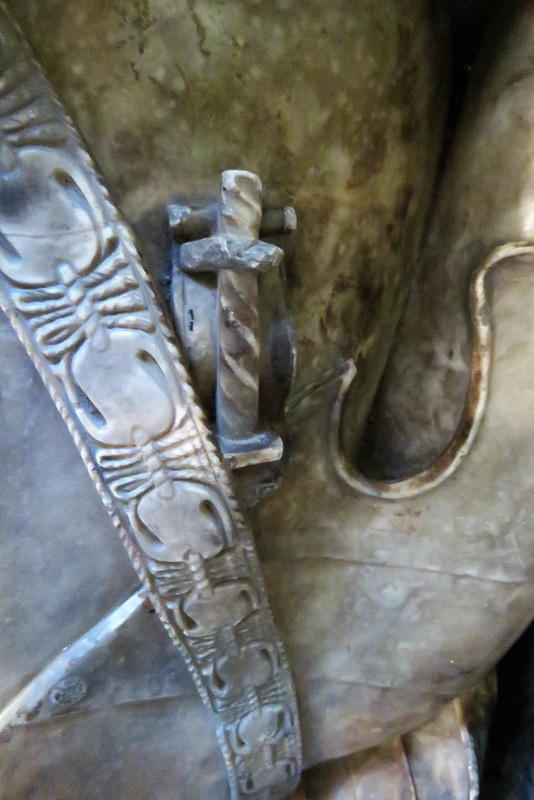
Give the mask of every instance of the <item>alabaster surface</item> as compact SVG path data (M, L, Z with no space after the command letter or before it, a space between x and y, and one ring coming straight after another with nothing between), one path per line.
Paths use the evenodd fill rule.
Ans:
M533 408L531 326L534 298L532 265L521 259L499 267L491 279L491 304L495 333L494 360L487 413L473 449L455 475L432 492L410 500L390 502L351 496L345 485L334 480L325 452L329 435L326 410L333 406L335 386L322 386L294 405L290 417L299 442L282 488L257 510L260 545L269 571L286 571L315 610L315 634L294 642L301 655L296 663L314 664L308 675L320 687L337 675L343 704L352 680L358 686L360 731L371 732L370 718L388 722L373 732L378 738L396 725L411 724L442 699L451 698L484 674L526 626L532 615L531 484L534 464L530 422ZM467 303L468 279L483 257L498 243L531 238L531 102L532 8L520 3L515 16L506 9L506 25L500 20L480 63L481 76L468 100L439 192L417 283L409 301L386 375L383 399L375 410L375 439L367 440L367 454L373 444L379 449L374 461L384 475L402 476L424 466L443 451L460 417L470 366ZM318 642L325 630L336 627L352 637L347 651L321 650ZM289 578L273 596L275 610L290 603ZM336 603L328 589L342 584ZM318 709L309 706L310 718L319 719ZM373 742L366 734L361 747ZM321 434L318 419L326 422Z
M534 89L530 66L534 48L534 16L532 7L526 2L515 2L497 9L471 80L445 170L406 310L394 341L383 384L376 402L362 460L367 461L369 470L397 477L419 470L437 457L444 449L457 426L468 382L471 351L467 288L473 270L494 247L510 241L531 241L534 233L534 187L532 131L532 97ZM510 406L510 414L527 422L522 406ZM515 280L503 276L494 280ZM514 314L520 316L520 305Z
M345 411L344 436L349 450L357 442L386 359L414 267L435 180L446 94L446 30L426 2L336 3L326 17L322 3L116 3L17 0L11 7L97 162L114 199L137 232L155 274L164 274L163 204L171 199L213 198L223 169L243 167L259 174L272 200L296 207L299 228L287 251L288 294L296 330L297 370L288 413L288 460L280 488L250 513L271 600L297 683L307 765L379 744L418 725L483 675L528 622L534 606L529 528L534 447L528 445L534 398L528 379L534 366L527 323L534 309L534 287L529 266L507 268L495 278L496 363L487 418L475 448L459 473L436 491L410 501L390 503L355 496L333 473L330 454L330 414L348 358L357 361L358 374ZM10 389L0 397L9 423L1 433L10 457L10 480L0 488L5 515L6 617L12 648L6 653L6 697L137 587L137 580L59 419L6 324L1 368ZM5 745L6 797L22 797L31 783L40 797L126 795L133 784L139 797L171 797L225 798L228 792L212 723L185 670L146 607L133 619L122 649L84 667L95 683L78 712L17 727ZM510 133L516 109L510 99L495 111L495 155L502 167L500 184L473 191L471 203L499 194L500 214L509 222L496 237L472 247L473 260L497 241L526 236L511 222L519 193L510 191L509 172L514 170ZM487 155L487 127L481 121L503 84L498 69L463 127L472 147ZM467 160L458 166L458 183L447 174L438 205L467 205ZM523 22L521 46L505 65L515 99L529 80L513 81L533 45ZM450 269L441 279L462 304L467 275L450 255ZM464 223L451 229L448 248L463 253L472 245ZM413 408L412 381L396 393L392 408ZM445 307L449 294L436 285L431 308ZM450 396L451 420L461 407L461 390ZM528 136L528 97L523 96L524 120L519 136ZM154 642L149 657L141 658L146 636ZM123 672L125 655L140 667ZM484 168L473 168L473 188ZM455 317L439 311L457 329ZM33 758L21 764L25 747Z

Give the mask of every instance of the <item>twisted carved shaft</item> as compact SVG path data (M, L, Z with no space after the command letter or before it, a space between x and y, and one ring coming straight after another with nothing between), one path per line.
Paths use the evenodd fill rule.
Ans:
M218 286L219 298L217 410L217 420L220 437L227 440L241 440L250 438L258 432L259 352L258 278L254 271L220 270ZM258 239L261 219L261 182L257 176L249 172L232 170L223 172L219 207L218 234L247 236L252 240Z

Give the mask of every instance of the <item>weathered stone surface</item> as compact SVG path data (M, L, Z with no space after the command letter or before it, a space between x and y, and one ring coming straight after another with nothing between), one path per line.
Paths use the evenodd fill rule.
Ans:
M360 378L349 406L350 438L356 438L377 383L401 307L428 208L439 146L446 84L444 65L445 33L435 27L430 2L336 3L325 13L324 3L287 0L271 3L117 2L54 0L19 0L10 4L96 158L115 199L141 233L143 247L152 252L143 219L152 208L178 195L188 199L216 193L221 170L232 167L254 170L277 202L295 206L300 223L287 266L290 300L295 319L299 353L296 390L304 400L293 405L293 451L286 491L255 518L270 591L300 690L307 763L330 758L388 739L428 716L462 686L462 668L448 667L450 638L456 626L436 630L432 602L451 594L466 622L484 590L464 576L437 575L434 589L424 579L441 534L433 529L416 544L401 528L390 546L390 517L378 513L372 527L373 503L353 504L333 482L324 461L308 462L309 457L325 455L326 422L333 384L325 379L348 357L359 358ZM125 555L114 555L119 545L95 495L95 552L75 559L82 600L74 607L75 625L63 623L71 609L44 606L56 626L55 636L41 641L39 612L29 617L35 628L12 627L15 651L26 650L24 672L34 674L71 637L79 636L93 623L81 614L86 591L107 609L132 589ZM9 433L13 484L2 499L17 519L3 530L10 549L15 522L46 544L50 560L60 566L64 550L61 509L52 512L48 492L60 497L73 479L70 463L52 476L27 466L33 456L11 445L21 436L28 413L26 388L21 385L6 407L18 422ZM45 757L47 736L16 731L12 753L29 737L36 797L48 797L49 765L64 756L79 768L82 751L86 760L77 783L88 798L109 794L108 784L83 780L91 762L98 770L104 757L96 736L99 725L108 726L108 713L93 711L74 735L73 716L55 750ZM202 739L202 750L184 734L180 719L166 737L176 774L206 773L195 789L199 800L224 798L223 768L215 741L206 742L205 713L199 701L192 700L185 723ZM28 534L18 563L7 553L11 581L24 586L33 608L47 603L48 579L28 581L28 561L35 545ZM64 433L43 391L32 399L32 414L51 417L48 425L31 444L50 459L48 440ZM127 787L118 776L140 752L125 741L123 759L103 775L127 797ZM119 596L108 598L92 571L92 561L110 558L109 577ZM123 724L138 732L126 710L111 725L110 748L113 753ZM520 626L513 609L499 619L503 636ZM27 492L46 514L29 506L27 519L18 493ZM10 800L26 792L23 778L12 779ZM58 795L73 796L66 776L57 776ZM399 556L382 569L381 547ZM1 367L10 376L19 366L6 361ZM76 585L65 588L63 597L78 597ZM307 416L300 433L294 423L304 411ZM141 793L137 767L130 777ZM80 504L80 519L93 518ZM30 369L19 349L21 369ZM146 774L157 768L157 753ZM195 796L186 780L186 797ZM438 553L446 561L446 542ZM311 380L323 387L312 393ZM84 753L84 735L91 743Z
M261 531L260 546L270 584L277 587L271 596L283 633L293 649L297 673L309 689L301 694L305 733L322 729L324 742L358 741L360 748L382 740L388 730L402 732L431 714L431 709L475 683L511 644L531 618L534 607L532 575L532 539L528 520L534 512L531 485L534 463L533 432L534 398L530 381L534 366L528 321L534 313L533 269L525 266L500 271L495 285L496 362L487 417L475 447L458 473L435 491L412 500L393 503L353 496L338 479L324 456L330 433L325 412L334 401L336 385L320 386L293 410L292 427L298 434L298 446L280 489L257 510L256 530ZM301 618L301 625L293 627L295 617Z
M532 320L534 312L534 270L526 261L501 267L492 279L495 334L494 368L486 417L475 446L459 471L438 489L415 499L391 503L357 496L336 477L326 454L332 436L328 422L339 384L333 379L294 399L289 419L295 447L282 487L258 508L254 522L271 584L273 604L287 641L291 641L301 685L310 688L301 694L305 732L323 730L322 742L357 743L361 748L384 741L385 734L422 723L438 705L474 684L510 645L528 623L534 611L533 572L534 552L529 520L533 517L534 419ZM534 38L532 7L525 3L516 18L507 6L507 27L501 23L499 44L481 58L486 79L467 110L438 201L436 218L425 257L426 277L407 312L408 344L392 363L387 402L381 409L384 462L397 468L405 452L434 457L448 441L435 436L436 425L425 435L432 414L445 421L450 436L464 400L457 386L447 389L453 375L466 370L466 359L458 356L457 339L461 338L459 306L466 302L468 277L484 253L499 242L530 236L532 84L529 68ZM426 357L447 369L426 372ZM313 761L326 755L314 750ZM298 615L303 625L292 627Z
M321 1L278 0L267 5L256 0L234 3L205 0L123 0L111 4L96 0L13 0L9 4L61 98L73 116L101 170L112 195L130 222L137 222L153 208L175 196L191 199L217 195L221 171L232 167L258 173L268 194L296 208L299 222L288 277L300 353L297 382L305 385L341 357L358 356L366 375L350 408L363 419L381 371L405 292L432 190L447 92L447 29L428 0L391 0L384 4L339 0L327 9ZM359 427L352 418L351 439Z
M9 742L2 742L2 757L0 761L0 797L4 800L22 799L32 795L39 800L69 800L73 797L88 800L105 797L130 798L134 796L140 800L202 800L207 799L230 800L224 767L217 746L211 746L215 735L209 714L194 697L108 707L91 714L67 714L49 724L17 727ZM177 743L195 756L187 761L179 757Z
M458 423L467 386L471 358L466 290L473 271L495 246L510 241L531 240L534 236L533 105L534 82L531 67L534 50L534 13L530 3L516 2L496 5L495 19L472 79L437 199L408 305L394 343L379 398L373 412L372 425L361 459L372 470L398 477L415 472L435 459L446 447Z

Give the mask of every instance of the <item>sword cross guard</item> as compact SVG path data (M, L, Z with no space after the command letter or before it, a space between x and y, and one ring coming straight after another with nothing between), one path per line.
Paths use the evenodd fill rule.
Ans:
M221 188L212 226L212 236L183 243L180 252L180 265L183 272L190 273L217 273L217 372L215 405L218 439L223 454L233 468L277 461L282 457L283 447L280 437L271 430L261 428L259 418L260 339L259 331L258 290L259 273L280 265L284 252L274 245L259 240L262 217L262 185L258 176L248 171L228 170L222 173ZM282 213L287 224L293 225L292 209L284 209Z

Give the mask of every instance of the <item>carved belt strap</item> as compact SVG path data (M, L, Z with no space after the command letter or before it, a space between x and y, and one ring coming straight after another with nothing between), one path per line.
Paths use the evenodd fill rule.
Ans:
M153 296L127 227L119 218L68 121L4 7L0 3L0 302L32 359L68 427L133 562L166 629L185 657L202 698L217 714L219 739L226 761L233 797L271 800L290 792L298 781L301 765L296 701L286 660L269 607L251 534L233 496L230 479L210 436L171 333Z

